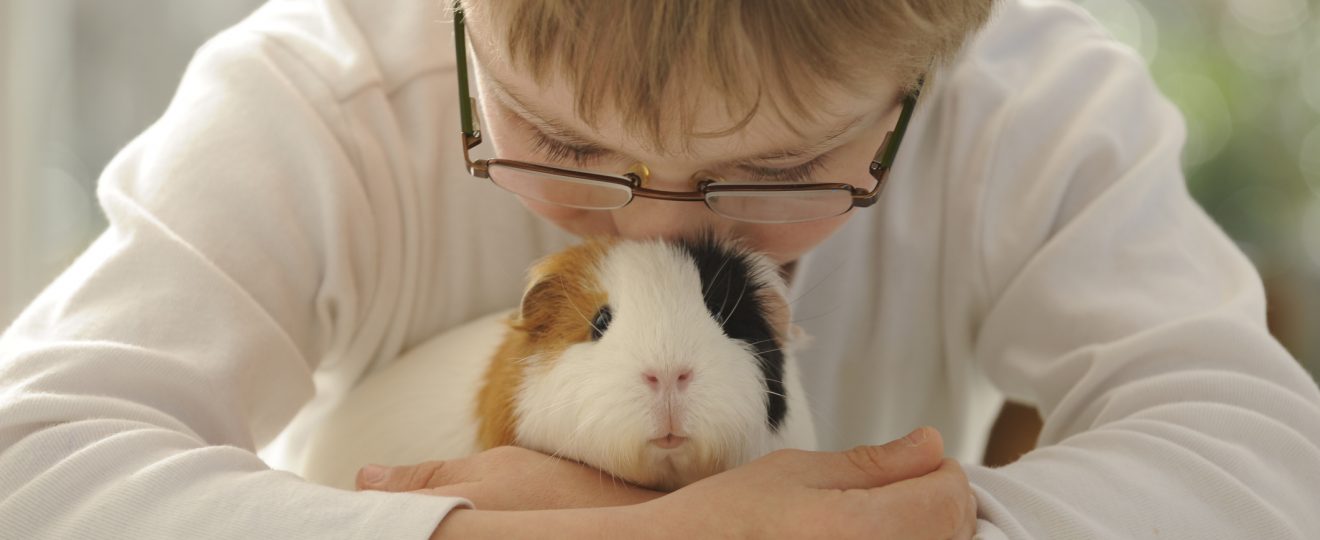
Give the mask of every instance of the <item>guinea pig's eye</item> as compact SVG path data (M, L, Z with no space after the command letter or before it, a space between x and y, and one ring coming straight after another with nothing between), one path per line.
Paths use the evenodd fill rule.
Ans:
M603 305L596 314L592 323L592 340L599 340L610 324L612 317L611 308L607 305Z

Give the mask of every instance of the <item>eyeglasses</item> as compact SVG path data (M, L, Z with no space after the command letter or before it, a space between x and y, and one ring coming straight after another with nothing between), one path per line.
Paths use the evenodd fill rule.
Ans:
M703 202L711 211L726 218L751 223L796 223L824 219L845 214L855 207L873 206L880 196L919 96L921 84L904 98L900 117L894 130L888 132L867 168L876 185L869 190L845 183L765 182L737 183L703 172L696 174L696 191L671 191L648 188L649 170L642 164L636 164L622 175L606 174L523 161L499 158L472 160L469 152L483 141L473 119L474 99L470 97L463 11L456 4L454 21L463 151L468 172L474 177L488 179L501 188L520 196L544 203L585 210L613 210L625 207L636 197L672 201Z

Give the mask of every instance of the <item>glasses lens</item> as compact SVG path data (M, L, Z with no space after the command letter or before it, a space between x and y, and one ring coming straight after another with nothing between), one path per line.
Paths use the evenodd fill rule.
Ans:
M715 212L731 219L757 223L794 223L829 218L848 212L852 206L851 192L843 189L824 189L816 190L773 192L739 191L715 191L706 194L707 205Z
M631 190L625 186L548 173L539 172L502 164L490 164L488 171L490 179L498 186L511 192L540 202L587 210L609 210L624 207L632 198Z

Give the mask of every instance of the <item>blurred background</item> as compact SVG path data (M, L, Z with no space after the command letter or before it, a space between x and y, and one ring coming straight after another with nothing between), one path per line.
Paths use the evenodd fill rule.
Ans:
M1269 293L1271 330L1315 374L1320 374L1320 0L1076 0L1147 60L1161 89L1186 113L1190 136L1184 155L1190 190L1258 265ZM117 151L162 113L192 52L209 36L242 18L262 2L254 0L0 0L0 328L4 326L106 226L93 195L97 175Z

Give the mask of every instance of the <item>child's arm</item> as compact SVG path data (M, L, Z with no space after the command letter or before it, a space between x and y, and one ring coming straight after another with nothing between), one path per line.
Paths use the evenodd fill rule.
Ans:
M985 79L1004 82L1012 102L975 228L981 239L979 288L988 302L971 351L997 385L1010 396L1038 406L1045 420L1039 448L1006 468L966 467L981 507L981 531L987 538L1140 537L1183 538L1320 538L1320 393L1312 379L1267 332L1262 284L1249 262L1188 195L1179 162L1185 124L1174 106L1160 96L1139 58L1109 41L1059 21L1079 18L1056 6L1036 8L1021 24L1060 28L1054 40L1023 53L1040 55L1036 73L985 73ZM989 50L1009 43L980 44Z
M833 538L971 539L976 523L975 505L966 477L956 461L943 457L942 437L934 430L927 427L881 446L859 446L840 452L777 451L745 465L720 473L643 503L601 508L572 508L564 510L518 510L520 501L513 501L512 511L465 510L453 512L440 524L433 538L627 538L631 539L744 538L768 539ZM392 477L389 488L407 489L430 485L429 474L414 468L411 475ZM485 479L449 487L461 488L486 483ZM499 508L499 497L486 499Z
M98 194L110 228L26 310L0 341L0 537L18 538L425 538L461 499L375 492L353 493L309 484L293 474L270 470L252 451L271 439L314 393L312 374L322 359L363 363L384 349L401 286L396 206L401 197L384 178L369 182L357 173L360 157L346 140L333 93L274 40L231 31L199 53L167 115L120 154L103 174Z

